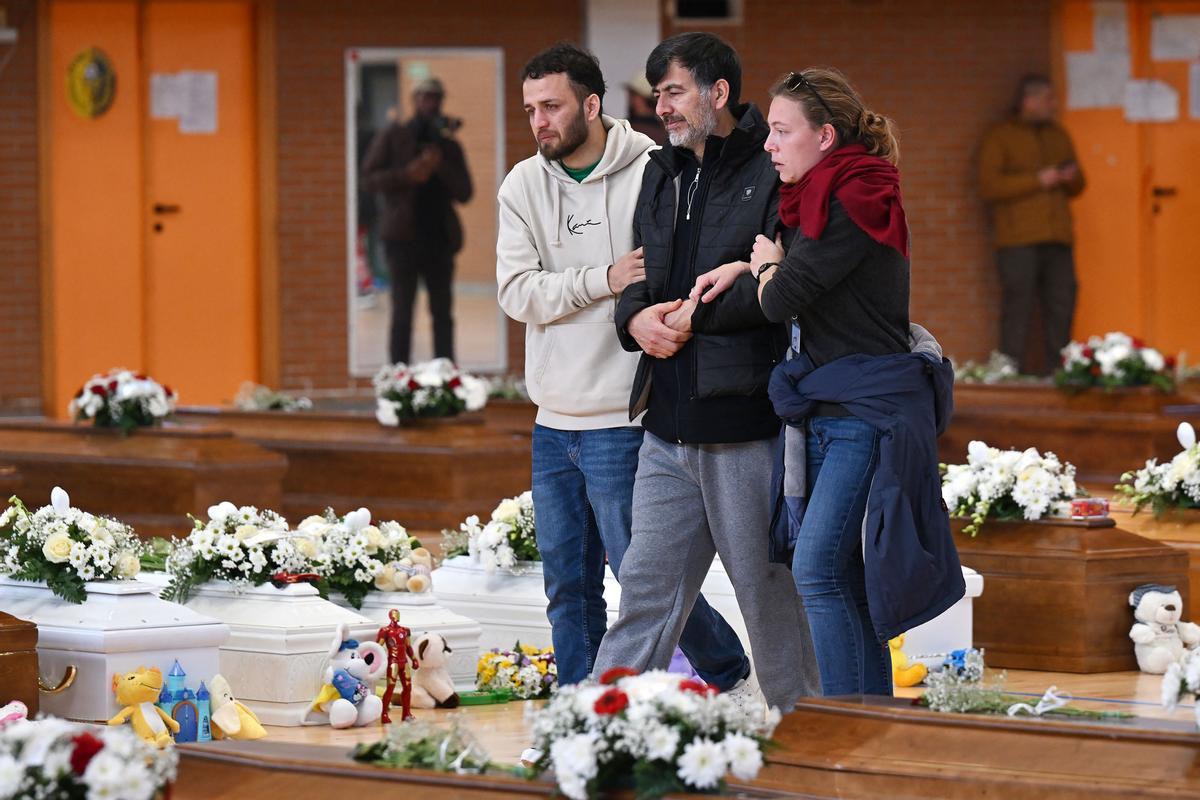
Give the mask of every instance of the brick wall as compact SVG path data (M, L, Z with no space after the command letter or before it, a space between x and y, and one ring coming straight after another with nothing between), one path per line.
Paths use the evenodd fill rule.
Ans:
M41 319L39 277L37 137L36 46L36 5L29 2L0 2L7 13L7 26L20 26L17 45L0 44L0 61L12 54L0 77L0 376L0 414L35 413L41 408Z
M349 47L502 47L504 51L507 167L532 152L530 135L520 102L516 71L537 51L558 38L582 39L582 4L475 0L423 4L359 0L331 3L324 0L290 0L277 4L278 97L279 235L282 384L286 387L336 387L347 385L347 322L345 244L344 52ZM520 325L509 325L509 364L519 372L523 364L523 331ZM420 21L414 19L415 8L420 8Z
M911 318L928 326L956 358L985 357L998 341L998 286L992 261L986 211L975 192L975 153L985 129L1005 113L1018 77L1026 71L1048 72L1051 58L1051 0L1010 0L995 4L980 0L832 0L819 4L780 4L771 0L744 0L743 25L708 27L736 47L744 63L743 97L761 104L767 100L766 89L782 72L809 66L832 66L844 71L871 108L896 120L900 128L902 185L913 240ZM664 37L683 31L664 20Z

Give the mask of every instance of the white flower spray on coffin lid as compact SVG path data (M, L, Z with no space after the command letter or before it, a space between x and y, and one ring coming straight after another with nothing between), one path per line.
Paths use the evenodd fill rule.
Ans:
M1037 520L1051 513L1065 513L1066 506L1078 493L1074 465L1060 461L1053 453L1040 454L1034 447L1023 450L999 450L977 440L969 443L967 464L941 465L943 499L952 514L971 519L963 532L974 536L987 518L1014 520Z
M52 490L50 504L30 512L19 498L14 497L0 518L0 573L17 580L42 581L57 595L71 602L80 603L86 599L86 582L131 579L138 574L145 547L131 528L114 519L95 515L72 506L68 492L57 486Z

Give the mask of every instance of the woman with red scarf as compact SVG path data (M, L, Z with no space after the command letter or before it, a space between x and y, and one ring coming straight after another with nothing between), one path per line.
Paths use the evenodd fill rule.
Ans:
M771 88L770 132L765 145L781 178L779 217L786 230L774 241L759 235L750 262L730 263L700 277L691 296L708 303L747 271L757 280L762 313L772 321L791 323L789 365L806 358L805 373L848 357L876 357L910 353L908 231L901 199L897 143L890 120L867 109L843 76L834 70L812 68L784 76ZM788 508L793 573L808 615L825 695L891 694L889 653L872 623L862 541L864 516L879 460L881 430L840 403L821 399L805 406L804 417L785 428L786 466L784 496L800 505Z

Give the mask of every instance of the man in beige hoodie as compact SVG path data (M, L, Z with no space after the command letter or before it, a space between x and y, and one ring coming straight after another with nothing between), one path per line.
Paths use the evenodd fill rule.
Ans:
M497 256L498 301L507 315L526 324L526 378L530 396L539 408L533 435L532 489L559 680L567 685L586 678L608 625L603 590L605 554L616 576L631 535L632 491L643 430L628 420L627 406L639 355L622 350L612 321L617 297L628 285L645 279L641 250L633 247L633 217L652 140L620 121L601 114L605 82L595 57L571 44L556 44L534 57L522 71L524 104L539 152L516 165L500 187ZM700 596L686 625L679 645L702 678L726 691L748 675L750 666L736 633Z

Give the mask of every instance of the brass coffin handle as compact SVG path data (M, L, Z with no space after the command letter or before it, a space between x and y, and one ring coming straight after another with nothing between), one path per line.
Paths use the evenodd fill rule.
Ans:
M77 669L75 665L68 665L61 681L56 687L50 687L40 675L38 677L38 687L41 692L47 694L57 694L65 691L73 685L77 676Z

